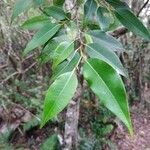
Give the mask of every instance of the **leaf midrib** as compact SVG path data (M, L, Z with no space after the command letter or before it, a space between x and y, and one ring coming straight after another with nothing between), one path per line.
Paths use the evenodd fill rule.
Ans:
M58 99L66 87L68 83L69 83L72 76L74 72L72 70L71 74L63 88L57 97L57 99ZM53 109L56 105L56 103L53 103L53 104L47 115L44 120L44 124L46 122L48 117L49 117L50 111L53 110Z
M54 27L47 31L44 35L37 39L37 41L33 41L33 43L32 44L35 44L38 43L37 41L41 40L42 38L45 37L46 35L49 34L49 32L50 32L55 29L57 26L60 26L59 24L54 26ZM25 50L28 50L29 48L28 47L30 47L29 45ZM35 46L32 46L32 47L35 47ZM33 50L34 48L32 48ZM36 40L34 39L34 40ZM30 48L31 49L31 48Z
M110 60L99 53L94 49L88 45L85 45L90 48L96 53L99 55L100 55L104 58L103 59L107 60L115 70L118 69L120 71L118 72L124 75L126 74L119 68L114 66L117 66L116 65L110 61ZM113 65L113 66L112 66L112 65Z
M90 64L88 61L86 61L87 63L96 74L101 80L106 87L108 91L109 91L111 95L114 99L117 105L121 108L121 106L120 106L115 97L110 90L103 80L95 70ZM121 113L124 115L127 120L128 120L128 119L124 113L123 113L122 109L120 109ZM127 123L128 125L128 122Z

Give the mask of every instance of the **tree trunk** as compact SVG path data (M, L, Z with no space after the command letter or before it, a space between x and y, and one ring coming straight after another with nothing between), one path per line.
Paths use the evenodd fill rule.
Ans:
M75 95L70 103L67 108L66 119L65 125L64 140L63 150L70 150L74 149L77 150L78 148L78 127L79 111L80 101L82 96L83 90L82 86L79 86ZM76 0L66 0L65 3L65 7L67 11L71 13L71 18L77 18L77 11L78 9L76 4Z

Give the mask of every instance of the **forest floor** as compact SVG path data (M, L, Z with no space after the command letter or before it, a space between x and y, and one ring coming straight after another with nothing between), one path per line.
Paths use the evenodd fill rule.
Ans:
M127 131L120 125L117 129L111 140L115 143L116 143L119 150L150 150L150 112L145 108L144 108L140 105L134 105L131 110L132 110L131 116L132 118L133 125L134 131L134 135L132 137L128 135Z
M130 110L131 110L131 116L133 124L134 130L134 135L131 137L128 133L125 127L120 123L119 123L117 128L114 131L111 136L110 135L108 140L109 140L117 146L115 148L109 147L111 146L106 146L101 149L106 150L150 150L150 112L140 104L138 103L134 104ZM56 132L63 136L63 129L64 121L60 122L52 122L47 126L42 129L39 129L39 125L32 128L25 133L21 132L22 129L20 124L13 132L9 138L9 142L15 147L15 150L19 148L22 148L28 150L39 150L40 148L41 143L48 137ZM82 109L80 118L79 123L79 127L83 129L84 128L85 132L88 128L88 132L93 135L93 132L90 126L90 122L92 117L93 112L94 113L96 114L95 118L98 119L97 115L98 116L99 115L92 107L92 111L86 110L86 107L88 108L90 106L86 106ZM1 119L0 124L0 131L4 131L4 126L2 126L3 123ZM6 115L11 115L13 114L12 110L18 109L17 112L20 111L21 114L21 111L18 106L18 108L13 109L9 112L12 114L8 114ZM0 150L4 148L5 146L2 148L0 144ZM99 149L89 149L92 150L101 150ZM24 119L29 117L28 116L24 117ZM16 122L12 124L14 124L17 126ZM1 112L1 115L5 113ZM83 149L86 150L90 150L88 149ZM99 128L99 126L96 127Z

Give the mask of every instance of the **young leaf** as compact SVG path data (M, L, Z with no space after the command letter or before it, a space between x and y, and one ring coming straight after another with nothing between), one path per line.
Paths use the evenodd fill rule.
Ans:
M43 11L49 16L54 18L58 20L64 20L66 16L65 12L63 11L64 10L59 7L55 6L48 6L50 7L45 7Z
M64 109L67 105L73 96L76 90L77 86L77 78L73 71L72 72L68 72L61 75L55 80L48 90L45 98L43 114L42 122L41 126L44 126L47 122L48 121L54 117Z
M67 41L60 43L57 48L56 47L55 54L53 60L53 68L57 67L56 66L67 58L68 58L71 53L73 52L74 48L74 42L65 42Z
M24 54L26 54L35 48L44 44L58 31L61 26L60 24L47 24L41 28L33 37L32 39L27 45L24 51Z
M34 17L24 22L21 27L25 29L34 30L40 29L42 27L48 23L50 23L50 21L48 17L44 16L37 16L35 17Z
M84 6L84 10L85 18L89 20L93 20L93 18L95 15L97 7L97 4L95 0L87 0Z
M98 30L93 30L95 31L91 31L87 34L91 35L91 38L92 36L94 42L97 43L98 43L103 46L107 47L109 49L111 48L113 51L120 50L124 49L123 48L122 44L120 42L110 35L109 35L106 33L102 31Z
M19 15L25 11L32 7L33 3L33 0L16 0L16 3L15 3L12 15L11 20L12 21Z
M88 53L88 55L92 58L97 58L104 61L110 65L120 74L126 77L128 76L127 73L121 63L117 55L112 51L108 49L108 48L97 43L91 43L93 44L88 44L86 47L86 49Z
M115 11L114 10L115 15L118 19L124 26L135 34L140 36L147 40L150 40L150 33L142 23L130 10L127 6L128 5L124 3L119 0L107 0L108 3L114 7Z
M96 59L90 59L84 64L83 71L84 77L87 81L90 87L93 91L99 98L103 104L117 116L121 119L123 123L127 126L131 134L132 134L132 127L129 112L128 107L127 98L123 82L122 82L121 78L113 68L106 63L100 60Z
M104 7L102 7L100 6L97 10L97 17L100 27L102 31L107 31L108 30L110 26L113 21L113 17L112 19L110 12Z

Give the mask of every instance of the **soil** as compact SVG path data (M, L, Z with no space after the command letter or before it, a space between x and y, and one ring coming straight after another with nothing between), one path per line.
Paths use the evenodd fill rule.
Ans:
M148 112L148 110L140 105L138 106L134 105L131 110L132 110L131 114L133 125L134 131L134 135L132 136L131 137L123 127L121 124L117 129L115 133L112 137L111 140L115 143L117 144L118 150L150 150L150 112Z

